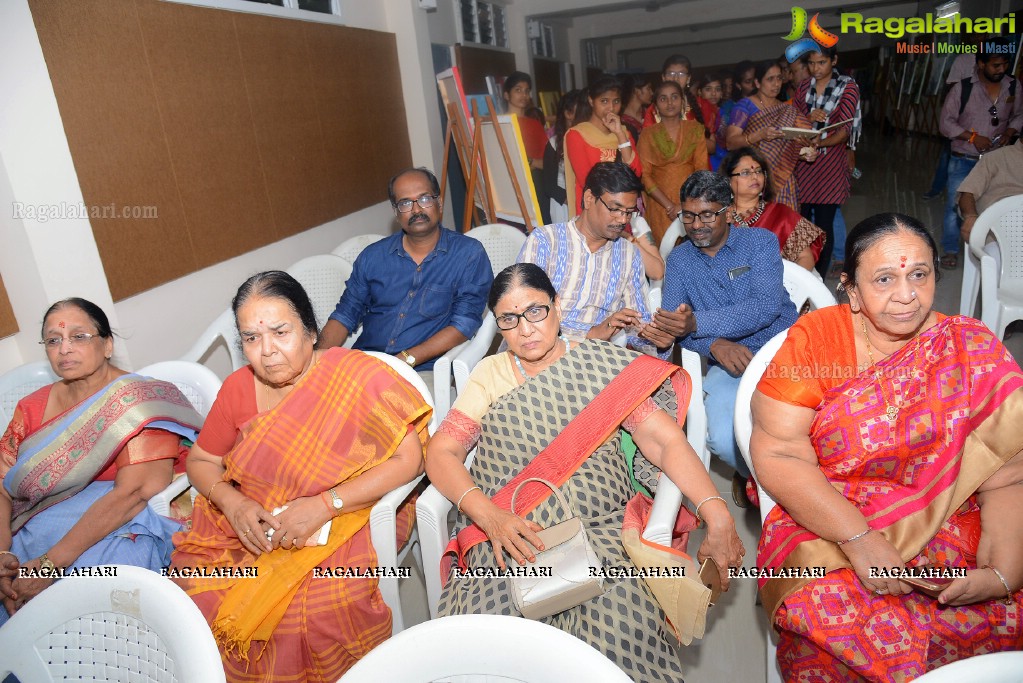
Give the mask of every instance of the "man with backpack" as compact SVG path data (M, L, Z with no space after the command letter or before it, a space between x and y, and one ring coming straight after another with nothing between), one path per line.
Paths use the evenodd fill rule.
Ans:
M1015 78L1007 72L1015 45L1002 38L995 38L982 44L976 57L977 66L974 74L953 85L945 100L941 113L940 132L951 141L951 157L948 167L947 192L942 241L943 255L941 259L941 268L954 269L958 266L960 236L960 219L956 211L956 199L959 186L984 153L1009 143L1023 125L1023 98L1017 95L1018 84Z

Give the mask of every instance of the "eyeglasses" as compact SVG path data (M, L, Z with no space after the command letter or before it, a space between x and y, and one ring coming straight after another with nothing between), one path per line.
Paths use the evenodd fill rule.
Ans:
M496 322L499 329L507 331L514 329L519 325L520 319L524 319L532 323L537 323L545 320L548 316L551 309L551 305L539 305L528 308L522 314L509 313L496 317Z
M427 194L419 197L414 200L410 199L402 200L395 203L394 206L398 213L409 213L412 209L414 203L425 209L434 206L437 202L439 195L431 195Z
M995 105L991 105L987 113L991 116L991 126L998 126L1000 122L997 109Z
M47 350L60 348L66 340L72 347L85 344L89 342L94 338L100 336L87 333L78 333L67 337L50 337L44 339L37 343L45 346Z
M697 213L686 211L679 212L679 215L683 223L687 225L694 223L695 219L699 216L701 223L706 225L711 223L717 217L723 213L728 207L724 206L719 211L704 211Z
M730 174L732 178L733 177L740 177L747 178L751 176L762 176L766 173L763 168L757 168L755 169L745 169L739 172Z
M612 208L604 201L602 197L598 196L597 198L607 209L611 215L620 218L630 218L634 215L638 214L639 212L637 208L626 209L620 208Z
M689 76L689 73L684 71L669 71L664 73L664 77L667 79L680 78L685 78Z

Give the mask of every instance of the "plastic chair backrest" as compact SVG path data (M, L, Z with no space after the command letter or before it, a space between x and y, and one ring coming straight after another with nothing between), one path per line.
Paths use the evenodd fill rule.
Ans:
M346 283L352 274L352 265L341 257L331 254L325 254L304 258L286 269L304 288L311 301L316 316L317 326L320 330L335 309L345 288Z
M998 281L998 289L1007 292L1012 292L1019 296L1023 291L1023 195L1002 200L988 209L990 211L1004 202L1008 205L997 214L997 220L992 221L990 232L997 240L1001 254L1001 266ZM973 248L973 236L971 232L971 252ZM983 243L979 250L983 251Z
M631 679L603 654L583 641L559 629L541 622L512 616L475 614L444 617L425 622L399 633L372 650L341 678L339 683L377 683L381 681L435 681L454 676L481 676L469 680L505 680L535 683L560 683L564 681L598 681L602 683L628 683ZM495 675L496 679L482 678L487 674Z
M526 236L519 230L511 226L502 224L488 224L471 229L464 234L481 242L490 260L493 272L495 276L503 269L515 263L519 253L526 240Z
M677 240L684 235L681 220L677 217L669 226L663 236L659 246L659 251L662 258L667 261L668 256L674 247Z
M216 683L226 681L218 648L205 618L191 598L169 579L147 569L123 565L109 565L98 575L66 578L51 585L21 608L0 630L0 681L11 671L20 681L38 683L61 680L98 680L131 682L190 683L197 681Z
M837 304L835 296L822 281L810 271L791 261L783 260L783 284L798 311L808 299L814 310Z
M236 370L249 364L242 351L233 311L229 308L224 311L206 328L193 345L181 358L181 360L196 362L200 362L207 357L209 351L221 341L224 343L231 361L232 370Z
M138 370L137 374L162 380L175 384L192 404L196 411L205 418L217 396L222 383L215 373L205 366L194 362L179 360L173 360L154 363Z
M0 429L5 429L12 418L18 401L37 390L60 379L53 371L48 361L36 361L15 368L0 376Z
M354 266L355 261L361 252L368 246L384 238L384 235L376 234L366 234L353 237L343 242L330 253L346 260L349 264Z

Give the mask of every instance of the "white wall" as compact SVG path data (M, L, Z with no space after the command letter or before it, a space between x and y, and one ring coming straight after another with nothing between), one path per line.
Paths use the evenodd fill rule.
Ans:
M0 1L0 121L0 267L21 331L0 341L0 373L42 356L37 344L39 320L49 302L69 296L83 296L102 306L123 338L118 341L114 360L128 369L180 355L229 301L238 285L250 274L267 268L285 268L302 257L329 251L348 237L367 232L388 233L395 225L388 203L382 203L131 297L114 305L88 220L78 219L40 221L12 218L11 203L41 204L80 203L83 199L27 0ZM441 162L443 136L435 100L426 14L414 0L388 0L381 2L342 0L342 21L349 26L395 33L413 164L437 168ZM195 0L194 4L251 10L256 5L237 0Z

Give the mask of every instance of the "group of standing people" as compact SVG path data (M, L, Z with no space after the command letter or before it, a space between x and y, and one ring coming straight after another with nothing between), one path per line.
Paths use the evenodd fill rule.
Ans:
M601 77L583 91L571 91L562 98L545 156L539 195L555 224L577 214L581 208L582 185L589 170L598 162L621 161L634 170L645 185L640 210L651 230L649 239L656 247L679 212L678 192L686 178L696 170L719 170L729 153L745 148L755 151L769 183L762 186L756 203L736 208L736 214L762 212L769 202L786 207L820 230L822 241L810 253L790 247L786 253L801 257L800 263L827 277L834 252L839 269L844 245L836 244L835 227L839 223L838 241L844 238L844 224L839 211L851 193L852 156L861 128L859 89L853 79L837 71L838 57L834 48L823 48L790 65L781 60L739 63L732 75L708 74L694 81L691 60L680 54L665 59L658 84L641 77ZM769 218L754 224L778 227L781 248L799 220L778 210L779 220ZM813 131L801 135L784 132L785 128Z

